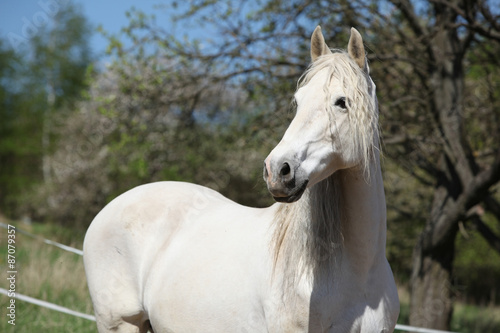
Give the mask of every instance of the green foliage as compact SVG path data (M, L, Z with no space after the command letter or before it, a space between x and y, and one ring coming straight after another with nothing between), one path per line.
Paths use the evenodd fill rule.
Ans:
M53 27L41 29L39 33L34 36L30 42L30 56L27 62L31 74L29 78L31 86L41 89L48 87L55 95L54 107L58 109L65 104L69 105L80 96L82 90L86 88L85 75L88 66L92 59L88 43L91 31L89 24L84 16L80 13L80 9L74 5L68 4L61 9L54 17Z
M454 267L455 285L457 297L472 302L479 304L495 304L500 298L500 290L498 282L498 278L500 275L500 253L494 251L482 236L476 231L472 225L461 228L462 231L457 238L456 247L456 255ZM498 234L500 230L497 222L493 216L486 214L483 219L488 226Z
M499 332L500 326L500 308L496 307L491 307L468 305L461 303L457 303L451 319L450 329L452 332L471 333L494 333ZM408 325L410 313L408 299L401 300L401 305L400 314L398 320L398 324Z
M17 54L6 46L4 42L0 40L0 116L1 120L0 125L0 201L1 207L10 214L16 205L17 197L21 190L30 187L31 183L39 178L40 174L39 170L33 170L32 166L40 156L40 148L41 137L39 127L41 118L38 113L32 112L32 108L40 101L36 93L31 95L29 100L25 97L28 91L24 91L20 86L11 84L15 82L22 82L25 63Z
M450 329L455 332L470 333L494 333L500 331L500 309L492 307L480 307L469 305L460 304L456 306L452 319Z
M52 154L56 137L55 129L80 96L81 91L87 87L87 67L91 60L88 44L90 29L85 19L72 4L66 4L57 12L51 25L42 29L31 39L27 49L23 49L16 53L0 41L0 124L0 209L9 215L20 214L25 192L32 191L35 185L41 182L43 176L50 175L50 168L42 174L42 160L47 161L48 155Z
M414 168L410 168L405 164L401 165L398 161L385 157L382 162L384 170L384 185L387 198L387 214L388 232L387 236L388 240L386 248L387 257L390 263L396 280L405 286L409 283L412 269L412 256L413 250L421 229L425 223L426 215L430 208L429 199L431 195L429 188L419 186L418 180L412 177L411 173Z

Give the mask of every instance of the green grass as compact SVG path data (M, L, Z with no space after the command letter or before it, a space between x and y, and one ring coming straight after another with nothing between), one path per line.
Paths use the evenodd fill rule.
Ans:
M4 311L2 313L2 321L0 325L0 331L5 333L24 332L36 332L45 333L45 332L62 333L73 332L78 333L97 332L95 323L88 320L79 318L34 305L19 301L16 301L16 325L14 326L7 323L6 317ZM3 295L0 299L0 305L4 310L7 305Z
M496 333L500 332L500 308L496 307L479 307L459 303L455 305L451 326L452 331L464 333Z
M16 292L65 307L82 313L93 314L91 302L86 283L82 257L62 250L17 232L15 240L16 244ZM16 300L16 316L15 327L8 323L7 310L10 300L6 295L0 295L0 332L97 332L94 322L30 304L20 300ZM83 232L75 232L63 227L42 224L24 225L16 223L18 227L49 239L81 249L84 236ZM0 270L5 276L7 271L7 232L3 227L0 231ZM7 280L3 275L0 281L0 287L8 289Z
M500 333L500 307L484 307L469 305L458 302L454 304L454 311L452 317L450 330L454 332L465 333ZM399 324L409 325L409 317L410 313L409 306L409 295L407 291L401 288L399 292L400 301L401 305L400 310L400 315L398 319Z
M59 305L82 313L93 314L92 306L87 288L82 257L43 243L18 232L16 236L16 263L17 267L16 292ZM97 332L94 322L40 307L16 299L16 326L8 325L7 309L10 299L6 296L0 294L0 332L43 332L60 333L73 332L78 333ZM452 331L463 333L500 333L500 307L479 307L456 303L451 326ZM83 244L84 232L47 224L41 224L35 223L29 226L17 223L18 227L49 239L81 249ZM0 279L0 287L7 289L7 231L0 227L0 271L2 275ZM400 289L401 311L398 323L407 325L409 316L409 298L408 293Z

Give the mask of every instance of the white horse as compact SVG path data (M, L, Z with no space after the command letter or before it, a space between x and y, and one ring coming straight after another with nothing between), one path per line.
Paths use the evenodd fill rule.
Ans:
M181 182L160 182L137 187L116 198L97 215L87 232L84 245L84 262L90 291L100 332L275 332L393 332L399 312L399 303L394 279L385 255L386 231L386 207L379 157L378 114L375 85L371 79L361 36L352 28L347 51L331 51L325 43L321 30L318 26L311 38L312 64L300 80L295 96L297 113L281 141L264 161L264 177L270 192L279 203L260 209L242 206L207 188Z

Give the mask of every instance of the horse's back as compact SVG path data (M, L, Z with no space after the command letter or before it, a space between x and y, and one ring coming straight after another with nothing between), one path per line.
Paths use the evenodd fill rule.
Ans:
M160 182L137 187L116 198L99 213L90 226L85 239L84 250L85 266L90 290L97 316L112 308L120 313L114 317L149 317L154 310L160 318L169 317L168 324L181 317L178 312L202 319L205 309L214 309L214 304L225 304L216 298L233 294L236 299L255 299L268 266L267 260L268 242L267 236L272 209L258 209L241 206L212 190L198 185L176 182ZM253 285L241 286L241 281L251 281ZM234 300L227 300L229 308ZM157 326L166 322L157 320ZM191 301L197 302L197 306L192 306ZM262 271L254 269L260 266Z
M176 232L183 223L187 223L209 207L221 205L231 206L236 204L214 191L204 187L192 184L179 182L158 182L139 186L128 191L119 196L109 203L95 218L88 229L84 245L85 251L90 253L92 249L89 244L98 239L105 241L98 245L100 250L123 244L123 246L139 246L143 249L154 240L161 240L164 236L168 237ZM118 252L119 248L114 248ZM152 234L155 238L151 239Z

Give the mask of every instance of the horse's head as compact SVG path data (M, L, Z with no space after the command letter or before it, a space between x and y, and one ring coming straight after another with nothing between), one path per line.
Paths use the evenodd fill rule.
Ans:
M298 200L307 188L312 186L333 174L336 170L357 167L361 167L368 171L368 165L374 150L374 141L377 136L377 123L378 119L376 101L375 86L369 75L369 69L366 59L362 38L358 31L352 28L347 52L337 51L332 53L325 42L319 25L313 33L311 40L311 50L312 64L302 77L295 95L297 110L295 117L280 142L265 160L264 169L264 178L270 192L278 202L292 202Z

